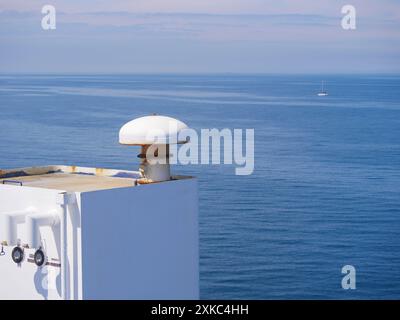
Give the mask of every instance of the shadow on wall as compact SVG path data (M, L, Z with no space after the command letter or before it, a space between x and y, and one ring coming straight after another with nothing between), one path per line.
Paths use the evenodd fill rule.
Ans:
M38 268L34 276L34 282L36 290L46 301L48 298L49 290L55 289L56 290L58 295L61 296L61 275L58 271L57 277L56 275L55 280L53 280L53 275L57 271L53 271L47 267L42 267L44 268Z

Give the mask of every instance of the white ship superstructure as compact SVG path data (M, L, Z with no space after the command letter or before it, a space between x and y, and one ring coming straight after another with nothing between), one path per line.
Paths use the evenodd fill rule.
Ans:
M196 178L186 176L170 176L169 165L160 168L147 167L144 158L141 171L134 171L68 166L51 166L4 170L0 171L0 299L197 299L199 295L198 203ZM141 145L144 149L149 141L135 142L135 134L125 136L121 129L120 142L126 144ZM175 121L166 118L161 121Z

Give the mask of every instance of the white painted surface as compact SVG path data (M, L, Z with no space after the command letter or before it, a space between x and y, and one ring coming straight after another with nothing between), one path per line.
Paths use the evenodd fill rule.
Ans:
M60 267L46 266L39 268L33 263L28 261L29 255L34 253L36 249L24 249L25 255L24 261L19 265L13 262L11 258L11 252L15 245L15 242L12 245L3 247L5 254L0 257L0 299L57 299L61 298L60 285ZM44 214L54 212L56 208L56 196L62 191L27 187L4 185L0 185L0 216L7 212L24 211L32 211L38 214ZM58 225L47 224L43 225L36 225L35 236L41 239L41 245L50 261L59 264L60 254L60 231ZM27 244L32 241L32 236L26 223L27 218L19 221L16 226L14 232L14 237L19 240L21 244ZM0 242L4 240L5 235L0 234Z
M199 265L197 183L196 179L181 179L161 183L86 192L68 192L48 188L0 184L0 223L7 221L6 215L13 212L29 212L32 218L20 220L16 225L13 236L23 244L42 246L49 261L55 264L39 267L28 261L29 255L33 255L36 249L25 249L25 259L19 266L11 260L11 252L14 246L4 246L5 255L0 256L0 299L97 299L197 299L199 295ZM1 224L0 227L0 242L10 236L10 232ZM60 197L65 200L66 206L61 206ZM66 229L65 238L62 232L64 224Z
M120 129L119 136L119 141L121 144L134 145L147 145L156 143L159 144L171 144L173 140L176 140L179 132L189 127L186 124L179 120L166 116L152 115L135 119L127 123ZM177 141L174 143L184 143L188 141Z
M25 223L27 216L37 213L33 208L26 208L25 210L9 212L3 212L0 216L0 243L4 242L11 246L16 246L18 241L17 232L17 226L21 223Z
M11 252L14 247L4 247L5 256L0 256L0 277L1 281L0 290L0 300L22 300L45 299L59 300L61 298L60 291L61 278L60 273L60 267L46 266L39 268L33 263L27 261L27 258L36 251L33 249L24 249L25 259L20 265L16 265L11 258Z
M197 181L193 179L180 180L139 186L135 188L114 189L106 192L102 191L82 194L82 238L84 259L83 264L83 298L88 299L199 299L198 211L197 206Z

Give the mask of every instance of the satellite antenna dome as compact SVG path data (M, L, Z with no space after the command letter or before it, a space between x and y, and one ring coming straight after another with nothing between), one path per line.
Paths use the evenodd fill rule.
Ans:
M188 139L180 140L179 133L189 127L183 122L174 118L170 117L153 114L153 115L141 117L128 122L121 127L119 134L119 143L124 145L135 146L141 146L141 152L138 157L141 159L140 172L143 178L138 181L140 183L148 183L166 181L171 179L169 157L170 157L169 148L169 144L182 144L188 142Z
M137 118L123 125L119 133L119 140L120 144L129 145L149 145L154 144L157 140L157 144L186 143L188 140L181 141L177 141L180 131L188 129L187 125L181 121L171 117L155 115L154 115Z

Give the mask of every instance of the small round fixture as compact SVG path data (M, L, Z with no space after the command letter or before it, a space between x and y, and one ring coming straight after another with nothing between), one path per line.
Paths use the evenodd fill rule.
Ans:
M18 264L22 262L24 258L24 250L17 246L12 251L12 260L16 263Z
M38 267L42 266L45 262L45 257L44 252L40 249L38 249L34 254L34 262Z

